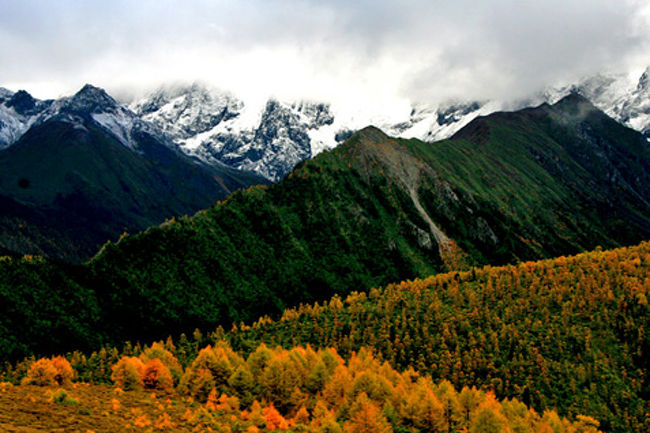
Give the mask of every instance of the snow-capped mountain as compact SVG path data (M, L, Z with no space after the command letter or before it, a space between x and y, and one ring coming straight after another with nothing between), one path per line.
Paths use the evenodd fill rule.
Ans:
M108 95L104 90L87 85L72 96L46 102L36 101L25 92L2 92L3 133L7 144L0 153L0 250L21 254L41 254L69 261L79 261L87 258L109 239L115 239L125 231L139 231L177 215L191 214L212 205L237 189L267 183L262 177L218 164L206 164L181 152L171 139L155 125L143 119Z
M137 150L137 138L142 132L155 137L158 141L214 166L226 166L241 170L254 172L272 181L280 180L300 162L341 143L357 129L373 124L393 136L433 141L448 138L477 117L503 110L514 110L546 102L553 103L570 93L580 93L612 117L650 137L650 67L638 79L625 74L598 74L571 85L550 87L543 92L515 102L493 101L456 101L413 105L410 111L394 118L374 118L362 112L351 115L344 110L326 103L285 101L271 99L261 104L241 100L236 95L200 84L165 86L126 106L118 102L101 89L88 85L75 95L53 101L38 101L24 91L13 92L0 88L0 149L8 147L32 126L53 118L77 122L84 116L113 135L126 146Z
M364 113L346 114L341 110L326 103L280 101L272 98L263 106L250 105L232 94L198 84L162 88L131 104L130 108L143 119L153 124L166 133L180 149L211 164L224 164L238 169L252 171L274 181L281 179L299 162L340 144L357 129L373 124L393 136L433 141L449 138L475 118L503 110L515 110L545 102L554 103L570 93L577 92L589 99L598 107L617 120L650 136L650 72L647 71L637 83L631 83L627 75L596 75L571 86L549 87L542 93L517 101L452 101L435 104L417 104L401 119L373 118Z
M309 133L321 127L331 124L333 120L327 106L303 103L290 106L271 99L265 106L259 122L254 129L245 129L234 118L232 122L225 121L211 130L199 144L194 140L195 147L190 151L201 158L210 162L219 161L235 168L255 172L275 182L288 174L298 163L313 156L312 149L314 139Z
M138 134L146 133L162 139L163 135L155 126L143 120L132 111L107 94L103 89L87 84L82 89L72 96L59 99L54 101L36 117L33 123L37 125L53 119L81 125L86 121L90 121L108 131L124 145L134 150L138 150Z
M107 94L103 89L87 84L74 95L54 100L47 100L43 101L33 98L28 92L21 90L14 93L6 89L0 89L0 149L6 148L20 139L23 134L33 126L38 126L50 120L55 120L78 124L80 128L87 121L99 126L110 133L123 144L132 149L137 150L136 134L145 132L163 140L164 135L155 126L145 121L126 107Z
M328 137L322 137L322 129L332 126L334 118L328 105L304 102L296 103L286 103L273 99L267 102L261 112L228 93L210 89L198 83L187 87L163 88L132 104L131 108L143 118L166 132L183 151L212 164L221 163L241 170L252 171L274 181L281 179L298 163L309 158L322 149L335 146L335 131L331 131L331 140L325 142Z
M650 66L637 79L626 74L599 74L587 78L576 84L561 87L549 88L542 97L540 102L548 102L553 103L570 93L576 93L580 94L589 100L597 107L613 118L631 128L641 132L650 140Z
M415 105L412 109L408 120L399 123L382 125L381 129L385 130L389 135L406 138L417 138L424 141L436 141L450 137L476 117L489 114L503 108L502 104L495 101L447 102L436 107L422 104Z
M131 109L143 119L152 123L174 139L180 144L187 145L189 139L210 131L222 121L227 121L239 115L243 107L243 103L230 94L223 92L209 91L206 87L196 84L187 87L179 86L164 87L150 96L131 105Z
M631 127L642 132L650 141L650 67L648 67L640 77L636 86L633 90L619 100L613 110L613 113L617 119Z
M499 104L492 102L462 102L443 104L438 107L422 105L415 106L405 120L397 122L389 119L374 119L359 113L354 116L340 114L328 104L302 101L292 102L270 99L261 107L248 104L229 93L195 83L189 86L164 87L131 104L130 108L143 119L150 122L169 135L174 142L185 152L212 164L221 163L238 169L252 171L274 181L281 179L298 163L328 149L335 147L349 137L354 131L373 123L392 136L411 137L432 141L449 137L477 116L488 114L501 108Z
M48 108L52 101L41 101L34 98L26 91L20 90L15 93L0 87L0 150L5 148L17 141L29 128L35 121L40 113Z

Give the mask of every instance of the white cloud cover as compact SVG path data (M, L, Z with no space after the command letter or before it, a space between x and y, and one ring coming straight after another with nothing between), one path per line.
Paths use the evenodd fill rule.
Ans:
M385 114L404 109L412 102L436 102L449 99L514 99L539 90L550 84L567 83L596 72L623 71L638 73L650 63L650 9L644 0L513 0L403 1L193 0L86 1L78 0L24 0L0 2L0 85L15 90L22 87L41 98L70 94L87 82L106 88L109 92L123 96L171 82L201 80L249 99L276 96L284 99L307 98Z

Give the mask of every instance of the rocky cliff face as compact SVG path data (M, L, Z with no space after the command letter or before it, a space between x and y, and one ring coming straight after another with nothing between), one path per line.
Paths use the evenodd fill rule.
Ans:
M261 175L272 181L280 180L298 163L314 155L313 146L319 145L318 139L312 136L313 132L332 124L334 120L328 105L304 102L289 104L272 99L267 102L261 113L229 94L196 84L186 87L178 87L174 89L161 89L132 105L133 110L146 120L159 127L185 152L213 164L223 164L237 169L251 171Z

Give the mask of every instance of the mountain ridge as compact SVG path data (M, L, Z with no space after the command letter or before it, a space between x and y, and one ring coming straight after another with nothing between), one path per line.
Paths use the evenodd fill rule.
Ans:
M582 94L615 119L649 136L650 132L650 89L647 70L632 84L627 76L601 74L588 77L571 85L548 88L542 92L514 102L484 101L451 101L435 104L415 103L409 113L404 113L402 119L363 119L363 113L342 114L341 109L322 102L280 101L272 97L262 106L250 106L229 92L210 87L199 82L164 86L122 106L135 114L140 121L139 126L185 152L209 164L229 166L240 170L253 171L273 182L282 178L299 162L340 144L355 131L369 123L376 124L392 136L433 141L449 138L476 117L485 115L505 109L520 109L542 101L553 103L572 92ZM27 130L37 115L55 101L38 101L23 91L13 93L5 89L0 96L0 148L11 145ZM123 112L120 121L103 125L120 135L123 142L131 144L128 133L134 120ZM28 108L33 102L35 107L21 114L16 112L6 98L22 98Z
M168 332L211 327L280 313L286 306L326 299L332 295L451 270L466 269L472 265L508 263L570 254L594 248L634 244L650 236L650 208L635 195L650 196L644 175L636 179L638 172L650 173L650 157L644 137L597 112L578 122L566 124L557 121L563 104L478 118L468 130L482 124L483 138L463 137L434 143L392 138L371 127L355 134L343 145L302 163L279 183L240 190L192 217L178 218L107 244L90 261L75 267L62 267L48 262L31 264L18 259L0 264L0 293L11 294L47 289L51 297L21 313L20 321L38 333L40 313L74 286L97 311L97 318L68 325L79 334L67 343L52 332L46 342L36 334L18 340L31 342L26 347L6 342L6 355L78 342L77 347L100 341L164 337ZM627 181L623 184L600 166L607 160ZM63 313L75 321L76 312ZM17 329L7 322L1 329ZM0 315L0 320L20 320Z
M267 182L260 177L220 165L208 165L181 152L155 128L145 123L99 88L87 84L73 96L52 102L30 118L28 130L12 145L0 151L0 190L2 195L33 211L18 210L16 206L4 208L0 216L4 222L0 235L0 244L20 254L46 254L56 259L78 262L87 259L107 240L116 239L125 231L139 231L175 216L195 212L212 204L238 188Z

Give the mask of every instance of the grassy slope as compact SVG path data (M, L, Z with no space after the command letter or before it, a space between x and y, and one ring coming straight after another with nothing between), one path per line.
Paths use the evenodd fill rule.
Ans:
M413 140L401 142L412 152L440 173L440 177L454 185L457 193L479 203L478 213L485 212L485 217L501 239L496 248L503 251L505 257L514 250L520 258L549 257L592 249L597 246L612 247L623 244L632 244L648 237L650 226L648 196L650 150L644 140L635 132L621 126L594 108L586 101L575 95L554 106L543 106L514 113L498 113L475 121L450 140L429 144ZM461 245L469 249L466 222L472 220L472 215L461 210L452 214L436 208L436 200L432 197L424 201L432 205L429 210ZM487 255L485 262L495 262Z

